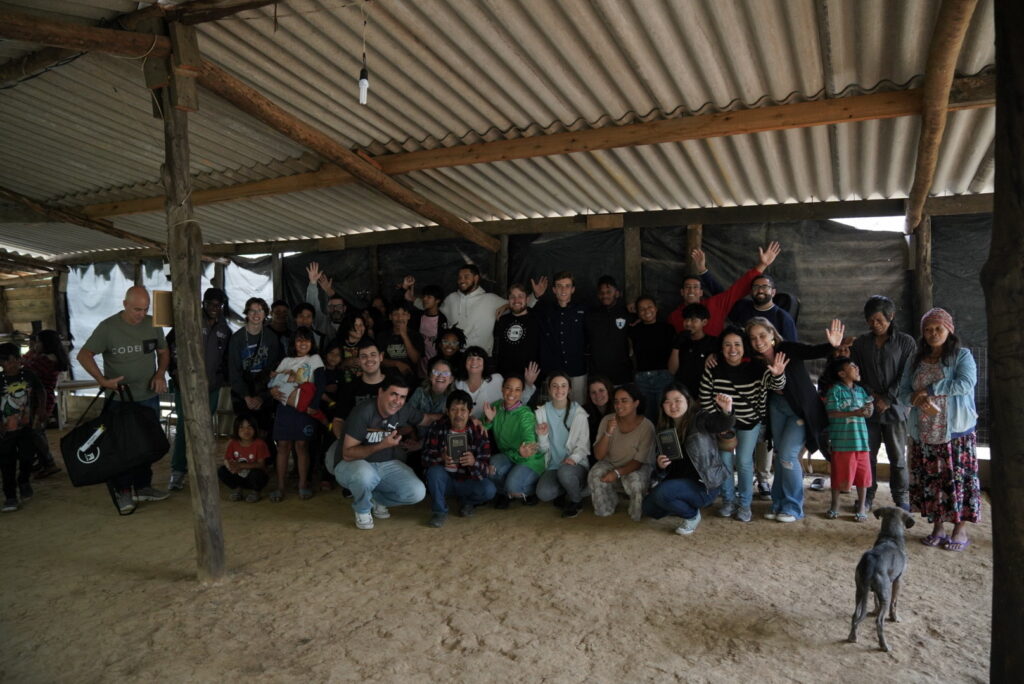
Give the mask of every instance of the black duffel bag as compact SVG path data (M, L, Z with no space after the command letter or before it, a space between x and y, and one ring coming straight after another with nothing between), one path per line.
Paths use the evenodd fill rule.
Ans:
M60 444L65 467L72 484L77 487L99 484L141 466L156 462L169 451L169 443L160 424L158 413L150 408L134 402L129 387L120 384L117 391L120 400L108 402L99 416L83 424L80 419L76 427L61 439ZM104 393L103 388L83 414L87 414L93 403Z

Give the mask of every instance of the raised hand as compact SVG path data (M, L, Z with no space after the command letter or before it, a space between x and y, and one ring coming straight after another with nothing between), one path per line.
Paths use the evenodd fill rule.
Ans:
M774 262L781 251L781 244L777 241L772 241L766 249L758 248L759 256L759 270L763 271Z
M767 366L772 375L776 377L782 376L789 361L784 352L776 352L773 359L772 363Z
M316 284L322 276L318 262L310 262L306 269L310 285L311 284Z
M825 333L828 341L833 347L837 347L841 346L844 337L845 327L843 323L838 319L833 319L831 322L830 327L826 329Z
M495 419L497 412L497 408L493 404L489 403L485 403L483 408L483 412L487 422L491 422Z
M406 275L403 279L401 283L401 288L404 290L408 290L414 288L415 284L415 277L411 275Z
M535 362L530 362L524 370L524 379L527 386L533 386L540 373L540 366Z
M525 459L528 459L539 451L539 445L534 442L525 442L519 446L519 456Z
M703 273L707 270L706 261L706 254L701 248L696 248L690 251L690 255L696 269L696 273Z
M733 398L729 395L721 393L716 393L713 400L723 413L729 414L732 412L733 402Z
M539 280L530 279L531 286L535 298L540 299L546 291L548 287L548 280L547 276L542 276Z

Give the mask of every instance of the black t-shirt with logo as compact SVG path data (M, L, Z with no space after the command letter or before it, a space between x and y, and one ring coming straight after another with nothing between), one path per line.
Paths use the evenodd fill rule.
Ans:
M513 374L522 375L529 362L539 362L541 337L538 319L532 310L528 309L523 315L517 316L508 311L496 321L493 334L494 339L493 354L498 372L503 376Z
M418 425L423 419L424 413L406 403L395 415L384 417L379 414L376 402L364 402L354 408L345 424L345 434L359 440L361 445L378 444L389 434L404 425ZM397 446L379 451L364 459L368 462L383 462L391 460L405 460L405 450Z

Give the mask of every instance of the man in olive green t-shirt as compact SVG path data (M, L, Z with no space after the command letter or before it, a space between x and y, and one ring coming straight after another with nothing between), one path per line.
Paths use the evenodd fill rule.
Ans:
M134 401L159 413L159 394L167 391L166 373L170 360L170 355L162 329L153 325L152 317L147 314L150 302L149 292L143 287L135 286L128 289L123 303L124 310L101 321L77 355L80 364L102 387L108 390L108 401L119 400L114 391L120 385L128 385ZM146 464L116 477L107 484L115 494L119 511L123 516L133 513L137 501L157 501L167 498L167 492L152 488L152 467ZM95 359L96 354L102 354L103 368L101 373Z

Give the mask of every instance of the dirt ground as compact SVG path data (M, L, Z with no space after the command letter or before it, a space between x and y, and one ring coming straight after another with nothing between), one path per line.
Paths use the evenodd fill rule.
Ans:
M755 502L755 521L746 525L708 515L692 538L672 534L677 520L630 522L623 506L612 518L598 519L589 511L566 521L549 505L498 511L486 506L468 520L453 516L442 530L427 529L428 504L395 509L370 532L355 529L350 505L337 490L302 502L293 492L282 504L221 502L230 576L212 586L196 583L189 491L175 493L168 501L142 504L133 516L118 517L103 487L74 489L62 474L36 484L36 495L21 511L1 516L0 682L537 682L734 682L744 680L806 682L987 682L991 611L992 539L987 501L984 522L971 528L972 545L961 554L921 546L928 525L920 523L908 532L909 568L901 598L901 623L886 625L892 653L879 652L870 618L861 625L859 644L845 643L854 601L853 571L861 553L871 546L879 524L824 519L829 492L807 492L807 519L789 526L760 519L767 503ZM166 484L167 458L157 466L156 485Z

